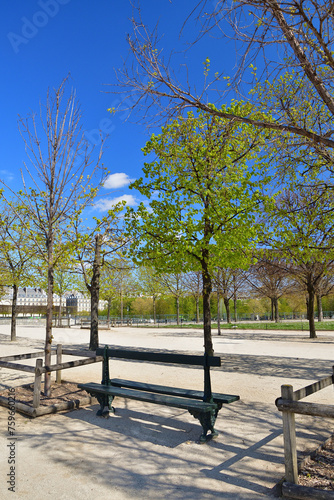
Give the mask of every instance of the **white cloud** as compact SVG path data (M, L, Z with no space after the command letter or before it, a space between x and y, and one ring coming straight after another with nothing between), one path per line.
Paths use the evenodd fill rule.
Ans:
M0 176L3 177L8 181L12 181L14 179L14 175L10 171L6 170L0 170Z
M110 174L107 178L104 184L104 187L108 189L115 189L120 188L126 186L135 180L135 179L128 178L130 177L125 173L113 173L115 174Z
M114 199L107 198L101 199L95 203L94 208L101 212L109 210L113 208L113 206L122 201L125 201L128 206L133 206L137 205L136 199L131 195L126 195L126 194L119 197L113 198Z

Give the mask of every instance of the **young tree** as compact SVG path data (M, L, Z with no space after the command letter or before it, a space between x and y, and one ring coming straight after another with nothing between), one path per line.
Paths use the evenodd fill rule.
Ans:
M111 309L112 303L118 296L116 271L114 266L108 260L108 264L104 266L101 270L100 296L100 298L107 301L107 320L108 324L110 323Z
M199 306L200 300L202 297L202 291L203 285L201 271L190 271L184 275L183 280L185 288L195 300L196 308L196 323L199 323L200 319Z
M163 284L161 277L155 270L153 267L145 266L140 266L137 272L138 281L139 289L144 295L152 298L153 317L154 325L156 322L156 304L157 298L162 296L166 292L166 288Z
M123 255L119 254L112 260L106 261L107 272L112 274L112 284L111 293L115 292L115 297L119 303L119 309L121 325L123 325L124 309L124 300L127 296L134 295L137 290L137 284L135 281L133 274L133 266L131 262Z
M314 309L315 297L323 278L334 263L333 243L334 213L332 209L333 201L333 192L327 189L312 186L293 190L286 189L277 199L276 210L271 219L271 237L266 239L277 252L279 259L279 267L287 273L302 286L307 294L308 314L310 338L316 338L316 333L314 319Z
M220 336L220 310L219 305L220 301L220 297L222 297L225 305L227 320L226 318L227 323L231 323L230 300L233 299L234 305L234 320L237 321L237 312L236 308L237 292L241 289L245 282L245 271L241 269L225 268L218 267L214 272L214 286L217 294L218 312L218 333Z
M163 285L174 298L176 303L176 309L177 325L181 324L180 323L180 299L184 294L183 277L182 273L177 273L168 272L162 273L160 275L161 282Z
M98 311L100 292L100 284L101 272L108 258L112 255L120 255L126 245L120 217L121 212L124 208L124 203L120 202L108 211L108 215L99 220L95 217L96 226L92 229L82 227L82 222L79 217L72 223L72 250L75 254L75 258L78 264L78 272L82 275L85 285L91 296L91 318L90 341L89 350L96 350L99 344L98 331Z
M334 287L334 265L328 266L326 275L323 276L318 285L316 295L317 304L318 318L318 322L323 321L323 317L322 298L328 295L333 291Z
M247 281L251 286L257 297L268 297L271 302L271 320L277 322L279 321L278 301L284 294L291 292L293 288L292 286L291 279L285 268L286 268L285 262L278 257L268 252L265 251L257 255L257 262L251 266L247 274Z
M95 177L101 161L103 139L99 151L94 154L85 137L80 125L81 117L74 91L67 92L66 87L68 83L66 78L57 89L48 92L45 106L40 105L40 113L38 118L32 113L26 120L20 119L20 132L25 144L31 167L25 165L25 177L22 173L23 188L17 195L20 210L15 211L20 222L24 224L22 212L30 218L27 229L36 251L46 263L48 284L45 350L45 366L51 365L52 321L54 282L54 270L57 262L63 255L64 247L61 243L66 232L65 227L92 201L97 189L92 187L96 182ZM46 372L44 391L49 397L51 382L50 373Z
M254 135L251 128L202 113L196 117L190 112L186 118L181 117L162 129L161 136L153 136L144 149L146 155L155 153L157 160L145 164L144 171L146 181L140 179L131 185L150 199L150 210L142 203L136 211L129 209L126 217L129 233L134 235L132 250L140 263L150 258L157 271L179 273L194 270L201 272L203 285L204 341L206 353L212 354L210 297L212 289L212 271L218 265L228 265L241 268L245 263L243 251L252 246L256 239L255 214L264 198L259 188L269 180L263 175L264 166L256 161L257 153L264 141L264 136ZM242 108L241 104L233 103L230 110ZM253 167L248 166L247 162L253 162Z
M54 272L54 292L59 298L58 321L58 326L61 327L62 308L62 304L63 298L66 292L73 290L78 288L78 284L77 275L74 271L73 267L73 263L67 262L62 262L60 266L58 265Z
M2 276L6 276L6 282L7 286L11 285L13 290L12 301L11 328L11 341L16 341L17 298L19 286L25 286L33 283L35 278L33 270L36 259L35 250L29 239L29 233L26 228L29 227L29 220L27 216L22 215L23 224L17 222L16 211L18 207L13 210L9 205L4 203L1 208L0 233L0 271Z

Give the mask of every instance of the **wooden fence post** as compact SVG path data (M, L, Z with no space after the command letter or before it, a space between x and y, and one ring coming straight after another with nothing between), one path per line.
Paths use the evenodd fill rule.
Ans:
M298 484L298 474L297 457L296 442L295 421L295 417L294 412L282 411L283 427L284 450L285 464L285 477L286 481L296 484ZM281 385L281 395L282 399L287 400L293 400L293 387L290 385Z
M61 364L62 360L62 344L57 344L57 364ZM56 373L56 382L57 384L61 384L61 370L57 370Z
M37 359L36 361L35 376L34 386L33 403L33 408L38 408L40 404L41 384L41 379L42 375L40 371L40 367L41 369L43 364L43 359Z

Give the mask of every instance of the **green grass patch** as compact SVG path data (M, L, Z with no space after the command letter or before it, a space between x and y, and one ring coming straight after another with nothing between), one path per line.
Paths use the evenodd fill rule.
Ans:
M272 330L309 331L309 326L307 321L285 322L276 323L268 321L260 321L252 323L241 322L233 323L221 323L221 330L231 329L232 330ZM196 324L183 323L179 325L173 324L155 324L157 325L149 324L139 325L139 327L149 328L147 327L156 328L171 328L186 329L190 328L195 329L203 329L203 324ZM334 321L317 322L316 320L315 325L316 331L334 331ZM217 323L212 323L212 329L218 329Z
M243 323L221 324L221 329L227 329L246 330L250 329L255 330L272 330L309 331L309 325L307 321L297 322L285 322L279 323L269 322L261 321L263 322L249 323ZM334 322L316 322L315 327L316 331L334 331ZM212 328L217 328L217 324L212 324Z

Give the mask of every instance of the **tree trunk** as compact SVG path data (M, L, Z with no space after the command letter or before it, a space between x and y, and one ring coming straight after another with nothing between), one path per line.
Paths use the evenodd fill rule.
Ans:
M306 306L307 318L305 319L309 320L309 298L310 297L306 296Z
M223 298L226 311L226 316L227 316L226 320L228 324L231 323L230 310L230 308L229 299L225 297Z
M156 324L156 297L153 293L153 316L154 324Z
M110 319L111 303L111 297L108 297L107 313L107 321L109 325Z
M278 323L279 321L279 317L278 302L278 298L276 297L272 299L273 307L273 311L274 315L273 317L275 322Z
M16 328L17 308L17 302L18 288L16 284L14 284L13 287L12 307L11 326L11 341L16 341Z
M309 326L310 338L317 338L315 327L314 314L315 293L314 289L312 285L311 285L309 286L308 287L308 314Z
M123 291L122 286L121 284L120 297L120 317L121 327L123 324Z
M236 324L237 321L237 301L236 294L234 294L234 299L233 297L234 305L234 320Z
M93 266L93 273L91 283L91 322L90 341L89 350L96 350L99 344L98 331L98 314L99 296L100 282L101 260L101 254L102 236L99 234L95 236L95 252Z
M62 314L61 316L62 310L62 297L60 294L59 299L59 304L58 321L58 326L60 327L62 326L61 323Z
M221 318L220 311L220 298L219 289L217 289L217 321L218 335L221 335L221 331L220 322Z
M322 296L319 294L317 294L317 302L318 318L318 322L322 322L323 321L323 317L322 300Z
M53 337L52 334L52 326L53 304L54 275L53 250L53 240L52 229L50 229L49 236L47 241L48 259L48 275L47 298L46 328L45 351L45 365L50 367L51 363L51 346ZM51 396L51 372L45 372L44 393L47 398Z
M199 297L196 297L196 323L199 323Z
M177 325L179 325L180 321L180 316L179 312L180 308L180 299L178 295L176 298L177 317Z
M273 321L274 321L274 298L270 297L271 305L271 315L270 320Z
M213 347L211 329L211 315L210 298L212 290L212 280L206 265L206 260L202 264L203 293L203 302L204 338L204 344L205 352L209 355L214 355Z

